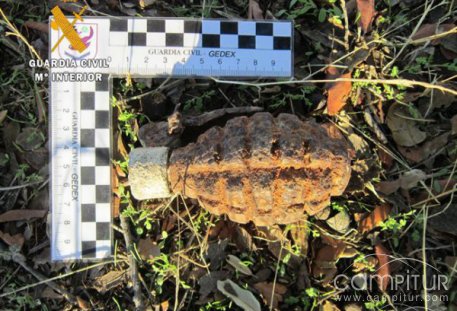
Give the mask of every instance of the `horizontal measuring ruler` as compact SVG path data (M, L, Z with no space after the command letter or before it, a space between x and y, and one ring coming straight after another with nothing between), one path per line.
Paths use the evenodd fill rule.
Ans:
M58 45L50 54L49 80L50 84L51 191L52 232L51 251L53 260L99 259L112 255L111 204L112 193L111 186L111 119L110 104L112 77L155 77L162 76L185 77L268 78L285 78L293 76L293 24L289 21L257 21L163 18L113 18L85 17L83 21L77 21L73 27L87 48L81 52L71 46L62 29L50 29L50 46ZM68 21L72 22L73 18L68 17Z

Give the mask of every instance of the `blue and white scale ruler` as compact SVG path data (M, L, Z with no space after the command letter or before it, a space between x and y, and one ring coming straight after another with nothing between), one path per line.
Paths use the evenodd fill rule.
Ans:
M169 19L147 18L115 18L87 17L75 23L75 28L87 48L79 54L65 37L55 51L50 54L51 68L49 72L50 89L51 185L52 236L51 251L53 260L99 259L108 257L112 254L111 211L111 123L110 102L112 77L153 77L162 76L185 77L227 77L231 78L288 77L293 76L293 26L291 21L253 21ZM54 45L63 35L61 31L50 29L50 46Z

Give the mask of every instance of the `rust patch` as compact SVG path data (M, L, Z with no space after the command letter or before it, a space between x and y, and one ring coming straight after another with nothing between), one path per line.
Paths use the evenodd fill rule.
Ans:
M198 141L173 151L168 172L170 183L173 191L199 200L204 208L215 214L227 214L231 220L242 223L252 221L257 225L265 225L293 223L302 219L304 213L316 214L328 205L331 197L342 194L349 180L350 174L350 161L348 153L348 145L341 133L332 125L320 125L313 121L301 121L295 115L283 114L274 119L269 113L258 113L250 117L240 117L230 120L224 128L210 129L199 137Z

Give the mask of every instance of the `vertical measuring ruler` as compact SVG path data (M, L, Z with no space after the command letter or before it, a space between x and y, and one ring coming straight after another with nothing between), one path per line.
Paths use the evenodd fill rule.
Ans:
M99 259L110 256L112 252L111 213L111 115L110 111L111 81L112 77L147 77L170 76L176 77L263 78L287 78L293 76L293 25L291 21L258 21L164 18L119 18L85 17L83 21L76 21L74 28L87 48L81 52L71 46L61 29L50 29L50 47L61 41L50 55L51 68L49 72L50 94L51 201L52 227L51 253L54 260Z

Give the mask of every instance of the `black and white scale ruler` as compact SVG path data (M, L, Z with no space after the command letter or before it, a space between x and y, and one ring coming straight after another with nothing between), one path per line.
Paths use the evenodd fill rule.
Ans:
M138 18L115 18L87 17L75 23L75 28L87 48L80 54L65 37L55 51L49 54L52 64L49 74L50 85L51 189L52 232L51 251L53 260L97 259L108 257L112 254L111 211L111 116L110 111L111 77L124 77L128 74L134 77L172 76L177 77L227 77L231 78L286 77L293 76L293 24L289 21L251 21ZM63 35L62 31L50 28L50 46L53 46Z

